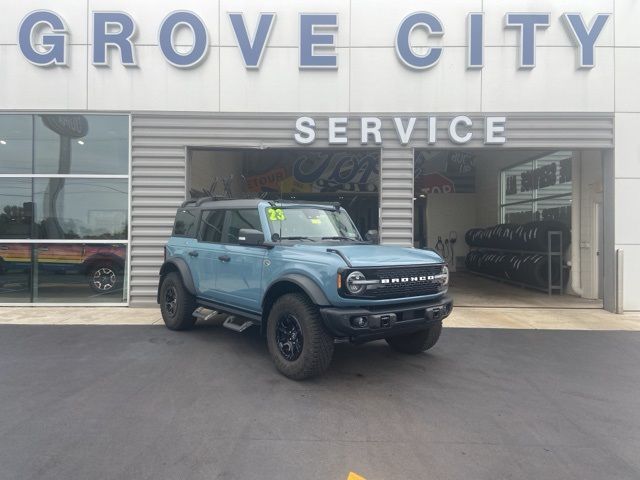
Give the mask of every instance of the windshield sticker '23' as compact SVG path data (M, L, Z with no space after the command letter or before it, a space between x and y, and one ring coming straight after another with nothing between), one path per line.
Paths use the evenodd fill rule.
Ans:
M283 209L269 208L267 211L269 218L270 221L284 221L285 219L285 215Z

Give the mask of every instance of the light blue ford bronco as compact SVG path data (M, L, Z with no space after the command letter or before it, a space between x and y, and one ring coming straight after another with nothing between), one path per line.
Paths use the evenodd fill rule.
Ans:
M416 354L427 350L435 345L440 335L443 320L452 312L452 300L447 297L449 270L443 259L433 251L377 245L372 241L364 241L347 213L340 205L257 200L225 200L202 199L185 202L177 212L173 233L165 248L165 261L160 271L158 299L166 326L172 330L190 329L198 318L207 318L220 313L228 315L223 325L239 332L255 324L266 337L270 354L278 370L288 377L299 380L322 374L330 365L335 343L345 341L356 343L385 339L391 347L403 353ZM367 236L374 240L376 233L371 231Z

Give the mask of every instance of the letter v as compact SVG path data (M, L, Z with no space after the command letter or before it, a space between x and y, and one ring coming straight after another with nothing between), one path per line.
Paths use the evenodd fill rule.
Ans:
M249 36L244 18L243 13L229 13L229 17L242 55L246 69L259 69L266 45L268 41L276 15L275 13L260 13L258 26L252 41Z
M397 133L402 145L407 145L411 141L411 137L413 133L415 127L416 121L416 117L410 117L406 129L403 123L402 118L398 117L394 117L394 122Z

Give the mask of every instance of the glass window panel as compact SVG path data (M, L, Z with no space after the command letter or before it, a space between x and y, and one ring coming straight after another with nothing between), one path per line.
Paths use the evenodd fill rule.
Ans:
M533 199L534 189L532 175L534 169L533 162L528 162L506 169L502 173L502 200L504 204L520 202Z
M32 203L32 179L0 178L0 239L27 239L31 238L31 228L33 212Z
M559 197L550 199L540 200L536 202L536 220L554 220L564 223L567 227L571 228L571 209L572 199L570 195L565 197Z
M34 179L35 223L35 233L38 239L127 239L128 212L128 179L71 179L51 178L51 179Z
M222 229L223 229L226 212L225 210L212 210L214 211L203 212L202 217L202 222L201 237L202 241L212 243L220 243L222 236Z
M33 117L30 115L0 115L0 173L5 174L33 174Z
M552 196L564 194L571 194L572 190L571 175L571 165L572 153L567 151L560 151L537 160L536 167L538 186L537 196L540 197Z
M37 115L35 119L35 174L128 174L129 152L129 121L127 116L110 115L106 116L94 115Z
M32 269L32 246L28 244L0 244L0 303L27 303L31 302Z
M522 204L512 205L508 205L503 208L503 222L508 223L518 224L522 224L530 222L534 220L534 216L533 207L532 203L524 203Z
M250 229L262 231L262 228L258 211L257 209L247 209L245 210L231 210L230 213L229 225L225 240L223 240L223 243L234 244L238 244L239 242L238 238L240 229Z
M35 253L37 269L36 287L34 294L34 302L41 303L126 303L126 262L127 254L126 245L121 244L105 245L73 244L52 244L37 244Z
M196 237L198 217L195 210L189 209L179 209L176 215L174 226L173 236L193 238Z
M558 151L537 159L503 170L501 175L502 191L502 219L507 222L518 223L535 220L558 220L570 225L571 221L572 169L572 159L573 155L571 151ZM530 213L532 219L528 219Z

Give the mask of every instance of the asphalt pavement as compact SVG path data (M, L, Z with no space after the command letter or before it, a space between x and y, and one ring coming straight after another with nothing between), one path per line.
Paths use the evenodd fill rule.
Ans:
M253 328L241 335L209 324L185 333L171 332L160 326L90 326L0 325L0 480L189 479L284 479L345 480L351 471L369 480L397 479L516 480L638 480L640 470L640 332L554 331L481 329L445 329L439 344L429 354L406 356L392 352L383 341L361 346L338 345L331 369L324 377L298 384L277 374L270 361L264 342Z

